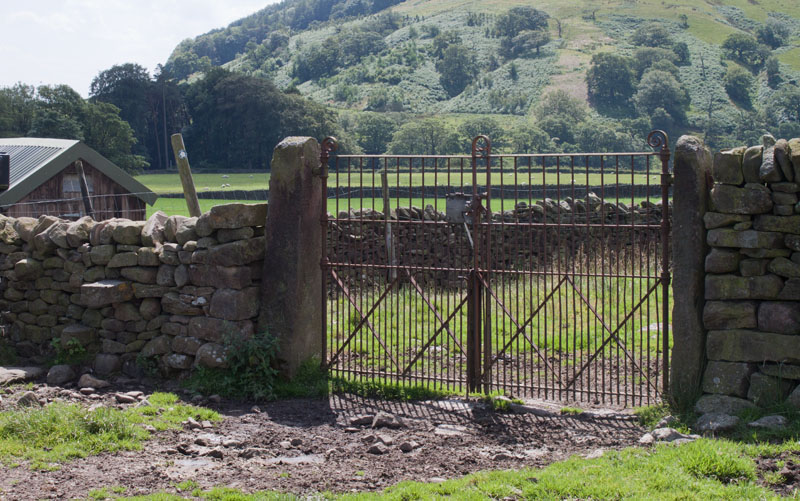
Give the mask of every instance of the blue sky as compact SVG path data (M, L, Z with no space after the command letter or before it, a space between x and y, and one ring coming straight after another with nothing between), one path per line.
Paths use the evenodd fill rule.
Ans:
M174 47L183 39L190 38L215 28L222 27L279 0L2 0L0 12L0 87L12 85L19 81L33 85L66 83L86 98L92 80L99 72L116 64L135 62L145 67L152 73L157 64L165 62Z

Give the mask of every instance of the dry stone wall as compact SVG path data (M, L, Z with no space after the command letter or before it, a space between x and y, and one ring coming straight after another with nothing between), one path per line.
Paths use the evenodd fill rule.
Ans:
M261 279L265 245L264 228L268 204L229 204L215 207L198 218L170 216L157 212L146 221L113 219L97 223L88 217L72 222L45 215L37 219L0 217L0 308L6 328L6 338L22 357L43 361L57 350L75 350L78 344L89 354L96 374L105 375L121 371L131 376L140 375L143 367L158 368L163 375L173 375L196 367L225 367L225 337L231 335L252 336L259 311Z
M449 268L457 271L426 271L415 275L416 279L431 284L455 288L465 285L463 270L473 267L471 239L480 238L484 249L488 245L492 250L488 255L493 269L527 269L569 264L580 254L583 263L587 255L602 260L616 254L632 252L651 256L653 267L661 236L660 229L663 213L661 202L642 201L637 205L608 202L591 192L583 199L568 197L560 201L547 198L532 204L520 201L514 209L493 213L490 240L487 245L485 232L479 236L471 225L469 236L464 225L448 223L446 214L429 205L424 209L416 207L400 207L393 209L387 222L383 213L372 209L361 209L341 212L330 224L328 235L328 255L340 276L362 280L370 268L340 266L350 264L385 265L389 263L388 245L394 245L394 264L416 268ZM372 268L375 274L386 274L382 268ZM387 241L387 226L391 229L392 238Z
M719 152L715 155L712 168L714 184L710 194L711 207L704 217L706 241L710 249L705 260L705 303L702 316L707 335L706 344L707 364L702 380L702 390L705 394L697 403L696 410L702 414L718 413L731 414L756 406L767 407L786 402L800 409L800 202L800 139L775 141L771 136L764 136L762 145Z

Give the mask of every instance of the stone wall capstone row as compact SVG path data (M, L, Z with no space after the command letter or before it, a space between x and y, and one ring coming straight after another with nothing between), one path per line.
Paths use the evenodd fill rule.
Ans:
M224 367L226 335L252 336L259 311L259 299L264 255L267 203L219 205L197 219L155 212L146 222L115 219L95 223L89 216L70 222L50 216L17 219L0 216L0 309L7 338L21 355L41 364L53 356L52 340L58 338L61 349L74 348L76 342L88 352L95 373L105 376L121 371L130 376L142 375L141 358L151 358L164 376L183 376L195 366Z
M760 146L737 148L717 153L714 158L713 175L714 185L710 192L711 211L704 215L706 243L710 248L705 261L705 305L703 309L703 323L707 330L706 361L702 390L705 394L694 407L699 413L718 412L736 413L753 405L764 407L783 403L800 408L800 209L798 202L800 192L800 139L777 140L766 134Z

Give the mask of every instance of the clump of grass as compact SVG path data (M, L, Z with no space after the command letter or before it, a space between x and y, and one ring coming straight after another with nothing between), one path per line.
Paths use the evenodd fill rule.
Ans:
M219 420L220 416L214 411L180 403L175 395L163 393L152 394L147 405L123 410L105 407L89 410L75 404L54 403L41 408L27 408L0 413L0 462L9 465L21 460L28 460L32 469L55 469L57 463L101 453L123 450L139 450L142 442L150 437L150 433L144 429L144 425L153 426L157 431L177 427L189 417L202 420Z
M692 447L687 447L684 454L680 458L681 466L692 475L697 478L709 478L724 483L747 480L751 481L756 478L755 465L751 459L740 456L738 451L739 447L734 443L726 441L699 441Z
M330 378L330 390L334 393L346 393L367 398L373 398L389 400L402 401L432 400L445 398L456 394L451 391L433 389L422 386L395 382L388 383L378 379L366 381L353 381L342 378Z
M583 413L584 411L583 409L572 407L567 407L569 406L561 408L560 413L563 415L579 415Z

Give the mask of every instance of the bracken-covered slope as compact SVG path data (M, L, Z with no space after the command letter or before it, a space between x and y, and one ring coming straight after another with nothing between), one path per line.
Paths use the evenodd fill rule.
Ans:
M743 114L759 112L775 92L800 80L800 9L793 0L620 1L549 0L534 2L508 0L285 0L226 27L181 43L169 58L168 67L178 78L196 78L213 65L259 77L270 78L282 89L294 88L317 102L355 111L401 111L416 114L460 114L505 115L510 123L530 113L547 92L558 88L581 100L591 101L585 78L594 54L607 53L630 56L638 74L633 87L642 85L642 73L654 68L642 62L642 47L661 42L636 40L635 31L648 23L656 33L668 33L670 50L685 47L682 58L670 56L673 67L664 62L658 69L672 72L689 96L685 117L669 116L693 130L711 129L709 115L720 130L740 129ZM738 60L722 47L729 35L738 33L760 40L760 63ZM604 107L592 101L595 116L640 119L646 106L634 99ZM531 6L547 15L545 26L506 27L503 19L511 9ZM726 73L739 66L750 75L749 102L726 87ZM769 46L763 44L765 26L775 30ZM771 58L773 78L777 67L779 79L769 78L766 61Z

